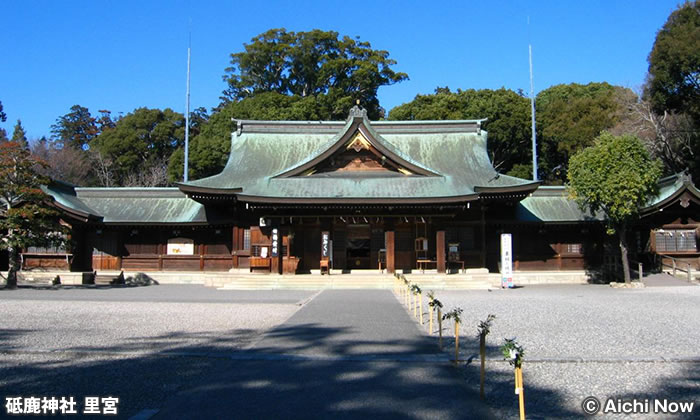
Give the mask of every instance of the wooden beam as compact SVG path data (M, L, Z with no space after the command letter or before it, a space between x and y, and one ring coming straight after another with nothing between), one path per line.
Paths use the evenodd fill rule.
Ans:
M395 273L395 231L386 231L385 234L386 263L387 273Z
M446 265L445 242L445 230L438 230L436 233L436 242L437 264L437 269L438 273L446 273Z

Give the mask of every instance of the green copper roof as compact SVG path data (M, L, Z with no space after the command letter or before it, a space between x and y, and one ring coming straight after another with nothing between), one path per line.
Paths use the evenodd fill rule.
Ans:
M518 221L529 222L552 222L563 223L587 221L602 221L604 217L600 214L593 216L587 212L582 212L576 203L568 198L568 194L565 187L553 186L555 187L541 187L519 203L516 209L516 217Z
M582 212L574 201L569 199L565 186L545 186L538 189L520 202L516 210L516 214L519 221L534 222L557 222L561 223L587 221L604 221L604 215L600 212L593 216L587 212ZM689 176L685 174L676 174L659 180L659 194L653 198L649 202L640 212L643 216L675 202L684 192L688 192L695 200L700 201L700 192L695 186Z
M225 218L212 209L206 211L203 205L188 198L178 188L77 188L69 190L51 187L44 189L63 210L86 218L100 220L105 223L118 224L199 224L223 222Z
M241 200L314 199L321 201L344 200L388 200L423 199L428 201L456 197L476 199L478 187L508 190L530 186L533 191L538 183L498 174L493 168L486 150L487 133L479 128L481 120L455 121L370 122L364 117L354 117L345 122L299 122L239 121L239 131L232 136L231 154L225 168L220 174L181 185L183 191L225 193L234 189ZM319 160L348 135L357 130L367 133L371 144L386 153L388 158L415 168L424 174L388 176L384 173L323 173L306 176L286 176L294 171Z
M186 223L207 222L203 205L189 199L176 188L76 188L77 197L84 203L103 217L105 223L133 223L137 222L146 223Z

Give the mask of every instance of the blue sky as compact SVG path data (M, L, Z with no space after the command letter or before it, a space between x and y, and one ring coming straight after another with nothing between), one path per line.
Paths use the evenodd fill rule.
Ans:
M601 1L597 0L416 2L408 1L275 1L259 2L213 1L97 1L35 1L5 0L0 3L2 49L0 53L0 97L9 119L0 125L9 132L20 117L31 139L50 134L50 126L75 103L88 107L94 115L101 108L125 114L138 107L170 108L184 113L188 31L191 27L192 53L191 108L217 106L224 84L221 78L233 52L239 52L252 37L270 28L283 27L295 31L315 29L332 30L370 42L374 48L387 50L397 63L394 70L407 72L411 80L379 89L380 104L388 110L423 93L431 93L437 85L455 88L521 88L529 93L528 40L532 43L536 92L559 83L602 81L635 88L643 83L647 68L646 60L657 32L677 5L678 0Z

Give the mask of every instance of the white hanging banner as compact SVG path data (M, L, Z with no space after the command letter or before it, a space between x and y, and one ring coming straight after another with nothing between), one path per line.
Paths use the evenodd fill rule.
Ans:
M170 238L167 243L167 255L194 255L194 242L192 239L184 238Z
M501 288L512 288L513 286L512 255L512 234L505 233L501 235Z

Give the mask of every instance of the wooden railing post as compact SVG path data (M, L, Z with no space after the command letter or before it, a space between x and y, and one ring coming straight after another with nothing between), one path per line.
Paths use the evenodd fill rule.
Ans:
M639 265L638 266L639 280L641 282L643 278L643 264L641 262L637 264Z

